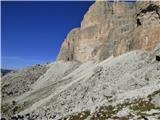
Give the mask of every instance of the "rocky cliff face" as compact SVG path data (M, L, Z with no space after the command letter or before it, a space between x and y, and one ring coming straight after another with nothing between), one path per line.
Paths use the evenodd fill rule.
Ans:
M84 19L82 20L80 28L75 28L70 32L62 45L61 50L59 54L57 59L60 60L69 61L74 60L82 62L82 63L90 60L97 61L101 61L111 56L116 56L129 51L137 49L152 50L156 45L156 44L160 42L160 2L134 2L130 3L124 2L115 2L97 1L89 8L88 12L84 15Z

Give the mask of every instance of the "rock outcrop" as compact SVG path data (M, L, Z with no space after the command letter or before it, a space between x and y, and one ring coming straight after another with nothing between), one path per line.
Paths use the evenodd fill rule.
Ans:
M160 2L156 1L157 2L142 1L144 2L116 2L96 1L89 9L87 13L85 14L82 22L80 28L75 28L70 32L62 45L61 50L59 54L57 59L60 60L69 61L73 60L83 62L90 60L96 61L100 61L105 59L112 55L116 56L125 53L129 51L138 49L151 50L156 46L156 44L160 42Z

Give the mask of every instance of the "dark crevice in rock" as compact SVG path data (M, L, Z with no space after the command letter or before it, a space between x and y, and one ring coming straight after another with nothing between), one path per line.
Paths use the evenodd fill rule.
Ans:
M151 4L146 7L147 8L141 9L141 10L137 15L137 20L136 18L137 23L137 27L142 25L142 24L139 18L138 17L142 15L142 17L144 13L145 15L147 12L151 12L155 11L159 18L160 20L160 7L156 5L152 4Z
M139 18L137 18L137 27L142 25L142 24Z
M67 57L67 61L70 61L70 59L71 58Z
M156 61L160 61L160 56L156 56Z
M160 20L160 7L156 5L152 4L149 5L149 6L144 9L141 10L140 13L137 14L138 17L141 13L153 12L154 10L158 15Z

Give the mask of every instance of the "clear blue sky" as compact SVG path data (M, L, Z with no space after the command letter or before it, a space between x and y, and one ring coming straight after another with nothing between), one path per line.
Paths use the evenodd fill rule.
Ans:
M60 49L62 43L67 34L72 28L79 27L84 15L93 2L85 1L78 1L80 2L75 1L57 2L53 1L47 2L42 1L40 2L35 2L31 1L26 2L22 1L15 2L8 2L6 1L1 3L1 21L2 53L2 68L9 69L14 69L21 68L32 65L32 64L50 62L55 60Z

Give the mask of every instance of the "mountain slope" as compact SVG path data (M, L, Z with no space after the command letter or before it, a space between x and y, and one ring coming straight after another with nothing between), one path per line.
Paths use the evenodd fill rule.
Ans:
M77 117L83 116L89 119L96 119L100 118L104 119L118 117L123 117L123 111L125 117L133 119L133 118L138 119L144 114L149 117L150 112L153 112L150 116L154 117L158 119L160 111L159 110L160 100L158 96L160 95L160 66L159 62L155 60L155 55L141 51L134 51L114 58L112 57L103 61L99 63L88 62L80 65L77 63L72 62L64 63L61 61L50 64L51 67L48 70L41 78L36 81L39 82L32 85L41 87L32 87L36 89L34 89L27 94L19 97L15 98L16 106L24 106L18 111L20 115L29 115L30 119L57 119L66 117L71 119L77 115ZM53 75L48 73L49 71L60 70L68 71L68 67L72 70L67 74L59 74L59 79L56 79L56 77L50 77ZM67 66L62 65L58 67L52 67L58 64L64 64ZM47 81L46 77L50 79L51 83ZM40 81L43 81L43 87ZM139 104L144 106L139 107L138 103ZM111 107L112 111L111 112L109 107ZM6 105L11 103L5 103ZM154 115L155 112L158 115ZM107 113L104 113L105 110ZM147 111L150 111L148 114ZM109 111L107 112L107 108Z
M19 96L30 90L31 88L30 89L31 84L35 83L36 80L40 77L46 72L48 68L46 64L41 65L39 64L37 65L36 65L17 71L16 71L12 73L6 75L2 77L2 85L1 83L2 89L1 88L2 94L2 99L5 101L14 97Z

